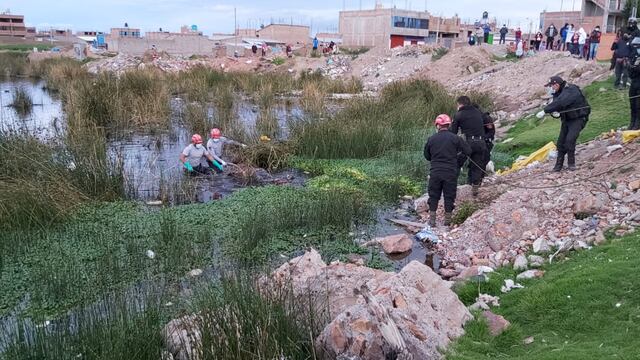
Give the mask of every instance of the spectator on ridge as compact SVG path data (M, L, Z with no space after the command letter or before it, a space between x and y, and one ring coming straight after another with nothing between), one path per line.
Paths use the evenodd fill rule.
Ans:
M558 34L558 30L555 28L554 24L551 24L547 29L545 33L545 35L547 38L546 46L546 50L553 50L553 49L555 38Z
M542 32L538 31L535 36L534 41L535 50L538 51L540 50L540 46L542 42L543 38L543 36Z
M509 31L505 23L502 28L500 30L500 39L499 44L506 44L506 35L507 35Z
M559 47L559 50L564 51L566 51L566 47L568 28L569 24L568 23L564 23L566 24L561 28L560 32L562 44L561 42L561 50Z
M594 30L591 33L589 37L589 44L590 42L589 51L589 59L596 61L597 53L601 39L601 34L600 27L596 26Z

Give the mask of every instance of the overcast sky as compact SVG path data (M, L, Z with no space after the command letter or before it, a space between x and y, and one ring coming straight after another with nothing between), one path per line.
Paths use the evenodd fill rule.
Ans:
M28 25L41 28L56 27L70 28L76 30L88 30L107 31L112 27L121 26L126 22L132 27L138 27L145 31L155 31L161 27L166 31L178 31L181 25L196 25L207 34L214 32L234 32L234 8L237 8L237 22L239 27L248 27L257 28L261 23L280 22L311 25L314 32L321 31L337 31L338 13L341 9L358 9L362 3L362 9L373 8L376 0L325 0L321 1L249 0L122 0L94 1L62 0L3 0L0 4L4 9L10 9L12 13L25 15L25 20ZM577 11L582 1L577 0L414 0L383 0L382 3L387 7L394 5L399 8L410 8L414 10L424 10L426 6L431 13L449 17L457 14L464 20L472 21L480 18L483 11L488 11L491 18L497 18L498 22L526 28L531 21L537 25L540 11L557 11L563 6L563 10L570 10L573 3Z

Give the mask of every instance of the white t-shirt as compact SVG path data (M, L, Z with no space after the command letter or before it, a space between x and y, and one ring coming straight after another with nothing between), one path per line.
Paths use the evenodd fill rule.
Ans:
M195 145L191 144L184 149L182 153L186 158L187 162L189 162L192 167L196 167L202 163L206 164L206 156L211 155L202 144Z

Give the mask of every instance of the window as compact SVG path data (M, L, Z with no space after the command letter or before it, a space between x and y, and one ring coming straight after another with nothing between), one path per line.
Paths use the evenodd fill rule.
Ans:
M399 28L422 29L428 29L429 25L429 19L422 19L407 17L393 16L393 26Z

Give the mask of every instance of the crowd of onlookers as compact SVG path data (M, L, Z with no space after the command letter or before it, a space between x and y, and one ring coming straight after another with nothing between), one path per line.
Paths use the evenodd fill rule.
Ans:
M566 23L563 27L559 29L552 23L545 31L541 29L529 39L523 39L523 35L522 31L519 27L514 30L515 41L513 44L515 54L520 57L531 51L537 52L542 50L555 51L569 51L574 57L595 61L602 34L599 26L597 26L589 33L583 28L576 29L574 25ZM475 34L470 32L468 41L469 45L481 45L482 39L486 42L491 29L487 24L478 28ZM499 31L499 44L506 44L506 38L510 31L505 24Z

